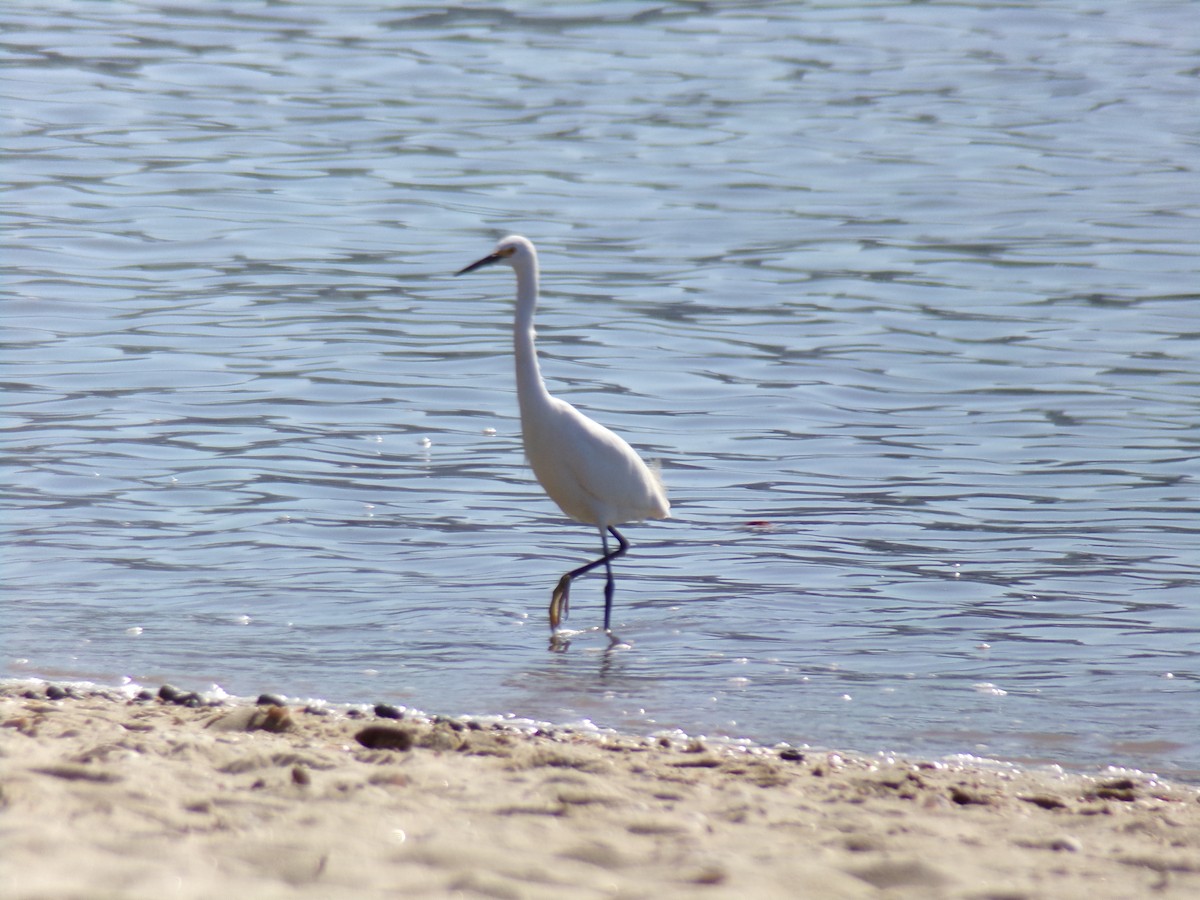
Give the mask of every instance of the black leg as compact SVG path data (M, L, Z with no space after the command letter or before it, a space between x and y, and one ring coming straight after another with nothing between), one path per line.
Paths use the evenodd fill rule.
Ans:
M612 560L625 554L629 547L629 542L612 526L601 530L602 543L604 554L600 557L563 575L553 593L549 611L550 623L552 630L558 627L559 622L569 614L569 591L573 579L603 564L606 568L607 578L605 590L605 630L609 632L614 583L611 567ZM617 539L619 547L614 551L608 552L607 533L611 533Z
M610 632L610 621L615 585L610 561L625 554L629 547L627 540L614 528L610 527L608 531L617 539L619 546L617 550L610 554L608 550L607 536L604 530L601 530L602 542L607 579L605 589L605 604L604 627L606 632Z

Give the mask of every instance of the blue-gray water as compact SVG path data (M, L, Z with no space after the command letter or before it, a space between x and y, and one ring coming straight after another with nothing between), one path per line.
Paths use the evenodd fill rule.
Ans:
M115 681L409 704L440 713L489 713L929 755L965 752L1076 766L1113 762L1194 778L1200 771L1200 118L1200 36L1191 2L705 4L701 3L479 4L458 8L323 2L191 4L70 2L10 5L3 10L4 456L3 675ZM618 566L615 629L632 646L608 654L597 630L578 634L564 653L547 652L546 604L557 576L597 552L596 534L562 519L523 464L510 355L511 272L449 276L511 231L538 242L544 263L539 345L549 386L661 462L676 517L626 529L635 549ZM575 587L572 626L599 625L602 581L591 577Z

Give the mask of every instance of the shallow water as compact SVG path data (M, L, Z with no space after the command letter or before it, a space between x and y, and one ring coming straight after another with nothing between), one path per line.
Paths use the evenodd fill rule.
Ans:
M1200 466L1200 267L1196 254L1198 33L1185 3L912 4L490 4L467 9L273 2L214 6L60 3L0 12L6 53L4 351L6 500L3 674L270 690L339 701L390 700L444 713L491 713L931 755L964 752L1076 766L1108 762L1200 776ZM532 237L543 257L540 351L549 386L662 462L676 517L626 529L635 549L619 564L615 628L630 647L604 653L599 578L575 587L570 647L548 653L545 608L556 577L598 550L593 531L564 521L523 466L509 351L512 277L499 269L450 278L509 231Z

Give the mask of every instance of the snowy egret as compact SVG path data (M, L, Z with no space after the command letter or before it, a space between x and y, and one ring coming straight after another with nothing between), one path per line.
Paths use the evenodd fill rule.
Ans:
M614 587L611 561L625 554L630 545L615 526L634 521L668 518L670 506L660 478L621 437L582 414L570 404L550 394L540 374L534 340L533 318L538 298L539 273L535 246L523 236L509 236L499 242L492 253L454 273L461 275L495 263L506 262L515 272L517 284L514 338L517 389L525 453L542 488L568 517L598 527L604 555L563 575L553 592L548 613L552 632L569 612L569 593L573 579L603 564L606 572L604 627L609 636ZM617 549L609 551L608 534L617 539Z

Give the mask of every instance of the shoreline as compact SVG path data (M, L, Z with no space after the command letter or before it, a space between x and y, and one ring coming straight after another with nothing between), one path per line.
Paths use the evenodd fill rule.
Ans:
M482 897L1069 897L1200 896L1200 788L1130 771L1086 775L969 761L913 761L798 748L778 748L422 715L387 706L338 708L230 699L212 706L190 692L143 692L140 699L119 688L63 686L34 681L0 685L0 893L7 897L288 897L441 896L453 892Z

